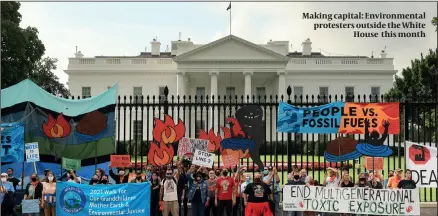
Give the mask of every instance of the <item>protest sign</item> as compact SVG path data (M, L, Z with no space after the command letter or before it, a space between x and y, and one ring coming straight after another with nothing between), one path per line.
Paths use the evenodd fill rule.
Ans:
M233 155L222 155L222 158L223 164L225 168L229 168L232 167L237 166L238 162L238 159Z
M28 200L22 200L22 212L23 214L30 213L39 213L40 211L40 201L37 199L30 199Z
M379 171L384 169L383 164L384 164L384 160L383 157L365 157L364 155L364 162L365 160L364 166L366 169L371 170L377 170Z
M412 180L416 182L417 187L430 187L437 188L437 177L438 173L437 162L437 148L435 147L427 146L407 141L406 140L406 145L405 149L407 157L406 158L406 165L408 170L409 168L412 172Z
M111 167L121 167L119 168L131 167L131 162L130 155L111 155L110 157L111 163Z
M210 168L213 166L214 160L215 155L206 151L202 151L198 149L196 149L192 163L193 164Z
M24 123L12 123L10 124L1 124L1 163L11 163L24 162Z
M26 162L36 162L40 161L39 149L37 141L33 143L27 143L25 144L26 158Z
M150 183L123 184L109 185L89 185L66 182L58 182L56 189L56 198L57 202L56 209L57 214L65 216L69 216L73 215L77 216L100 215L121 215L146 216L150 215L150 210L151 188Z
M183 137L179 142L178 149L178 155L181 159L182 156L187 156L190 158L192 158L193 154L194 154L196 149L198 149L205 152L208 152L208 140L200 139L196 139Z
M385 121L389 121L390 125L386 134L399 134L400 130L399 109L399 102L385 103L362 103L340 102L336 102L314 107L296 107L280 101L278 111L277 132L302 133L320 133L365 134L365 123L368 119L370 123L370 131L376 130L380 135L384 133L385 129L383 125Z
M81 166L81 160L75 159L64 158L63 156L62 161L62 168L68 170L79 170Z
M362 187L350 187L338 188L314 186L294 185L285 185L283 189L283 205L284 211L310 211L319 212L342 213L373 215L420 215L420 208L419 189L414 189L409 190L405 189L394 190L388 189L374 189Z

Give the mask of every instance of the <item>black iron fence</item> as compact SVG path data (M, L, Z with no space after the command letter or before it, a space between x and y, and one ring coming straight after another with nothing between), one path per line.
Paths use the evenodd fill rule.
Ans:
M401 132L397 135L392 135L386 140L386 144L393 150L393 155L384 160L383 176L387 178L388 171L398 168L405 168L405 158L404 144L405 140L422 143L429 146L437 146L438 141L437 126L437 102L423 101L401 101L396 98L369 95L333 96L308 95L304 96L291 95L291 90L289 86L286 96L273 96L261 95L249 97L227 96L210 97L206 96L178 96L168 95L167 86L162 96L118 96L116 127L117 149L117 154L131 154L134 167L143 168L148 164L147 156L153 137L152 132L154 125L154 118L163 119L165 114L172 116L175 120L180 119L185 123L185 137L198 138L201 129L207 132L211 129L217 134L222 134L221 127L228 126L226 118L234 115L235 111L246 104L258 104L264 111L264 116L266 132L266 142L260 149L261 158L265 165L273 165L280 173L280 178L285 182L288 173L293 167L308 168L308 174L313 176L317 181L322 183L325 167L350 167L350 174L356 179L359 172L366 172L363 159L345 162L342 164L326 163L323 154L327 144L340 135L336 134L296 134L276 133L276 120L279 101L281 100L293 105L307 107L320 105L336 101L367 102L400 102L400 124ZM436 189L421 189L421 201L437 201ZM241 159L241 162L253 172L258 171L251 159ZM357 139L364 139L363 135L350 135ZM217 157L216 167L221 161L221 157ZM175 156L177 151L175 144ZM220 155L219 150L215 154Z

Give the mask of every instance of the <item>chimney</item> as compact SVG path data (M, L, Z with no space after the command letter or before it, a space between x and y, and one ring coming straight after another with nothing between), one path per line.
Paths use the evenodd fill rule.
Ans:
M155 37L151 43L151 55L155 56L159 56L160 54L160 47L161 43L158 41L157 40Z
M82 51L79 51L75 53L75 58L83 58L84 55L80 52Z
M312 49L311 45L312 43L308 37L306 40L306 42L305 40L302 44L303 48L302 53L303 56L310 56L311 54Z
M386 58L387 56L387 52L386 54L385 50L382 50L380 54L380 58Z

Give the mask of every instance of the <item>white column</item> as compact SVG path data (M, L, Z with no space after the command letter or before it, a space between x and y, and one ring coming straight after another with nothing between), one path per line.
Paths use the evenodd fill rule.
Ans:
M278 95L280 101L283 94L283 100L287 100L286 87L286 74L285 70L279 70L277 71L278 79Z
M218 101L218 79L219 71L215 70L209 72L210 78L210 98L209 103L214 103ZM209 124L208 124L210 128L213 128L215 133L218 133L218 128L219 130L218 123L220 114L218 109L216 106L210 108L209 120ZM214 95L214 101L212 98Z
M182 97L184 96L186 91L185 88L185 82L186 84L185 77L185 71L182 71L178 70L177 73L177 95L181 96L180 97L180 101L182 101Z
M252 98L252 96L251 92L252 86L251 81L253 73L252 71L244 71L243 73L245 78L244 101L247 102L251 102ZM247 97L249 97L249 100L247 100Z

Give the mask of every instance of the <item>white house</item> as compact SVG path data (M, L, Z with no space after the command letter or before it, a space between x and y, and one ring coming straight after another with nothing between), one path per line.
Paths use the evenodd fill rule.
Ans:
M160 42L154 39L151 43L151 52L143 52L136 56L106 56L84 57L81 52L76 53L74 58L69 58L68 68L64 71L69 75L68 85L72 95L93 96L99 94L117 82L119 86L119 95L157 95L163 95L165 85L169 90L169 95L203 95L214 96L245 95L278 95L286 95L287 86L292 86L292 95L375 95L383 94L392 87L394 71L393 58L388 58L384 52L377 58L362 56L325 56L318 52L312 52L312 43L309 38L302 43L302 52L289 52L289 41L270 41L265 44L256 44L235 36L231 35L207 44L195 44L189 39L185 41L171 41L171 52L161 52L162 48ZM205 113L214 111L206 108L201 122L200 111L193 111L190 115L186 109L185 120L187 124L191 115L192 129L190 136L194 137L198 133L200 128L209 129L213 119ZM141 128L141 123L133 117L133 131L147 140L146 124ZM273 127L271 131L275 134L275 115L266 119L268 128L272 119ZM121 115L119 121L124 121L129 126L129 120ZM215 109L221 113L221 122L228 113ZM217 132L219 124L216 118L214 127ZM153 115L158 116L158 111L149 115L151 120ZM152 124L149 122L149 140ZM267 113L274 112L274 106ZM194 118L195 112L197 116L196 122ZM143 115L146 120L146 110ZM273 140L278 139L274 135ZM180 110L180 119L182 115Z

